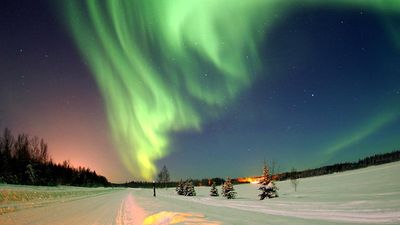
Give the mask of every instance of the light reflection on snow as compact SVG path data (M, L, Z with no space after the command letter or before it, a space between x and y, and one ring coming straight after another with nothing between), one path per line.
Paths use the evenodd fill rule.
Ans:
M222 223L215 221L208 221L203 214L196 213L196 214L185 213L177 212L162 211L160 212L147 217L143 222L143 225L164 225L181 223L182 224L193 225L197 225L201 224L204 225L218 225Z
M119 210L118 210L116 219L115 224L118 225L134 225L141 224L141 223L145 217L146 213L141 207L137 205L132 195L133 194L129 194L123 201Z

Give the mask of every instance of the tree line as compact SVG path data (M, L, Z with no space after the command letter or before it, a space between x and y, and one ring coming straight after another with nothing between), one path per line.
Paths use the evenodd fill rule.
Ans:
M120 187L141 188L152 188L153 186L153 182L147 181L131 181L129 182L117 184L115 183L111 184L111 186L116 187ZM209 178L198 179L190 179L192 182L194 186L211 186L214 182L218 185L222 185L225 181L225 179L216 177L216 178L207 179ZM172 187L176 187L179 183L179 181L171 181L165 182L158 179L157 179L155 183L156 188ZM237 184L236 180L232 179L232 183Z
M378 165L398 161L400 160L400 150L382 154L377 154L361 159L357 162L353 162L339 163L332 165L325 166L313 169L309 169L302 171L297 171L293 168L291 172L287 172L278 174L278 180L283 180L290 179L294 180L298 178L302 178L329 174L351 170L363 168L374 165Z
M105 177L97 174L88 168L82 167L75 168L70 165L69 161L65 161L62 163L54 163L48 153L48 145L44 140L37 137L30 138L27 134L19 134L15 137L8 128L5 128L3 134L0 138L0 183L35 185L47 185L51 186L60 185L83 186L89 187L98 186L108 186L109 183Z
M158 174L156 179L154 182L144 181L132 181L120 184L110 184L114 187L120 187L141 188L153 188L153 186L160 188L177 187L181 182L182 184L182 180L179 182L170 180L170 175L168 170L165 164ZM219 185L224 184L225 180L221 178L217 178L207 179L209 178L198 179L192 180L190 177L187 181L191 180L190 181L191 185L196 186L211 186L213 182Z

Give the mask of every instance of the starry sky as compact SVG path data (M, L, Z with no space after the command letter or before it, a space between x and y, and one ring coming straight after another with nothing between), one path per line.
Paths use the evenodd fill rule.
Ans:
M57 163L69 159L72 165L89 167L115 183L135 179L151 180L163 164L167 166L173 179L258 175L264 159L270 163L275 162L277 171L284 172L293 167L304 169L340 162L357 160L368 155L400 149L400 4L395 1L329 1L228 0L112 1L5 1L1 2L0 13L0 128L8 127L15 133L23 132L46 139L53 159Z

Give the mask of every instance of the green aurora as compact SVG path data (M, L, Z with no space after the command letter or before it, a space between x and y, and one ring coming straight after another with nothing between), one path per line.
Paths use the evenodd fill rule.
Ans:
M236 96L256 79L255 72L261 65L258 49L259 45L268 35L269 28L290 10L295 1L269 0L198 0L90 1L71 0L64 3L60 7L64 13L64 17L83 56L89 64L104 99L109 122L115 144L121 159L126 167L134 176L149 180L153 179L156 172L155 162L170 153L169 145L171 132L189 130L200 130L205 120L218 116L221 108L235 100ZM325 4L334 7L353 7L360 5L377 9L382 16L400 12L400 0L316 1L304 1L304 5L318 5ZM364 132L356 134L345 141L327 149L327 154L331 154L367 136L398 116L398 112L393 116L385 117L381 120L374 119ZM390 20L387 20L388 28L397 44L399 35L390 25Z
M324 153L330 156L362 140L381 129L387 125L393 122L398 118L400 114L400 110L387 110L382 113L375 117L376 118L371 119L365 124L346 136L336 140L335 144L327 148Z

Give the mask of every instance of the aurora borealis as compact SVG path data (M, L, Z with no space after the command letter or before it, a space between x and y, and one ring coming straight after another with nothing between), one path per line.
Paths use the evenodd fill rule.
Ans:
M207 4L183 1L172 4L168 1L163 5L155 1L120 1L101 4L94 1L89 1L82 5L71 5L67 6L73 32L83 53L88 60L105 99L109 122L123 162L132 173L139 171L143 178L151 180L156 171L154 162L168 153L168 132L190 129L200 129L203 118L199 111L203 108L211 115L230 100L242 89L248 85L252 78L250 64L246 63L245 56L257 59L253 37L252 20L225 21L228 15L243 10L242 4L235 5L228 11L224 2L208 2ZM76 14L83 11L77 7L87 8L87 15ZM252 17L251 7L243 16ZM219 27L223 36L216 34L215 26ZM226 9L226 15L220 13L221 9ZM210 6L216 10L209 10ZM159 10L159 14L152 13ZM208 67L209 72L203 68ZM233 22L234 26L228 26Z
M50 39L47 33L56 32L63 38L50 48L59 50L59 60L64 62L73 57L73 62L58 65L60 71L67 67L70 74L90 73L100 92L101 103L81 102L80 97L98 92L87 79L82 81L79 76L64 74L64 76L76 76L69 82L82 84L78 91L66 91L80 95L74 100L92 107L101 112L93 120L100 121L104 144L99 145L94 134L86 142L97 143L98 150L93 148L88 155L102 154L103 165L91 164L100 168L107 166L107 155L118 155L119 160L113 160L112 165L122 163L129 174L122 177L153 180L158 164L167 164L176 178L187 176L244 176L258 172L259 159L265 157L281 164L283 169L292 167L307 168L329 162L357 159L368 154L390 151L398 147L400 104L400 75L399 22L400 4L396 1L292 1L253 0L249 1L219 0L121 1L61 1L56 4L43 1L51 15L41 18L47 27L56 27L62 31L47 29L31 35ZM41 130L18 122L17 106L10 106L0 124L35 133ZM4 52L19 51L26 42L15 40L11 34ZM14 105L15 96L31 98L20 93L12 95L2 93L5 104ZM54 89L40 95L45 99L50 95L62 95ZM43 76L41 67L34 66L38 76L51 77L51 72ZM210 167L199 173L201 165L195 166L196 162L204 162ZM211 174L222 165L231 171ZM73 162L83 160L63 152ZM5 75L7 67L17 71L10 62L1 72ZM29 74L30 68L16 73L20 79L21 74ZM34 120L42 120L49 127L48 119L35 116ZM81 112L81 107L66 110L74 113ZM15 31L14 35L24 35L24 31ZM90 132L99 128L85 128ZM113 175L123 169L114 169ZM40 41L30 45L40 46ZM70 47L62 47L66 41ZM36 59L25 59L32 63ZM6 81L16 79L9 76ZM59 122L63 118L53 118Z

